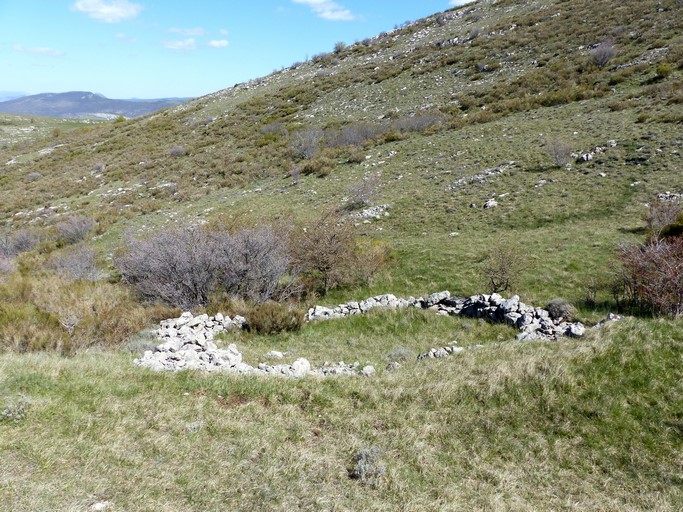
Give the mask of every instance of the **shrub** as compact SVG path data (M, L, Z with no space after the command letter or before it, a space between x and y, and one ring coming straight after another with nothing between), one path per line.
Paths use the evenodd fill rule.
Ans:
M293 291L293 278L286 278L289 271L288 250L283 241L275 236L271 228L256 230L243 229L231 235L227 230L207 231L203 229L187 227L166 232L144 239L128 238L124 255L116 258L115 263L125 281L135 288L144 298L187 309L208 304L211 295L220 289L230 295L257 302L284 296Z
M198 305L205 305L215 285L218 268L218 261L214 254L212 239L202 229L180 228L142 239L128 238L126 242L126 253L115 259L115 264L122 276L123 280L134 288L145 298L152 301L160 300L168 304L188 309Z
M48 267L64 277L74 279L81 279L91 281L98 281L103 275L97 264L95 250L84 246L78 246L77 248L64 252L52 255L49 262Z
M84 240L87 235L96 227L96 223L92 218L80 216L71 216L62 221L58 222L55 227L58 234L59 242L66 244L75 244Z
M679 216L683 213L681 206L675 202L671 201L667 201L657 198L649 203L648 210L645 219L649 235L653 240L659 240L669 225L674 224Z
M564 299L557 298L552 300L547 304L546 308L553 320L557 320L562 319L568 322L574 322L576 319L576 309Z
M648 310L656 314L669 315L675 317L683 313L683 236L669 239L654 241L650 243L619 247L619 255L623 268L620 278L621 287L627 301L631 306Z
M253 307L249 312L247 316L247 324L249 330L258 334L265 335L276 334L282 332L290 332L297 331L302 327L304 315L300 309L288 304L283 304L271 301L267 301Z
M41 236L37 231L28 229L22 229L13 233L8 230L0 234L0 256L11 257L32 250L40 244L41 240Z
M348 46L342 41L338 41L340 42L335 43L334 48L334 52L336 53L340 53Z
M218 265L217 281L221 289L230 295L258 303L274 298L281 299L294 291L293 276L288 276L290 269L290 263L287 246L281 238L277 237L270 226L259 229L243 229L231 236L224 232L216 235L214 243Z
M527 261L523 252L518 248L508 244L503 241L498 241L489 252L484 263L484 274L489 284L490 293L497 293L513 289L515 286L521 274L527 267Z
M606 41L599 44L591 53L591 62L601 69L605 67L617 53L617 50L613 43L608 41Z
M571 148L565 143L561 141L557 140L552 140L547 143L546 148L548 153L551 157L555 165L559 167L564 167L570 161L571 155Z
M316 221L292 235L290 245L293 266L301 273L306 291L326 294L333 288L345 285L365 283L382 268L388 258L389 248L383 244L361 244L357 241L351 224L346 222L336 212L329 212Z
M323 130L315 129L306 129L295 132L292 136L291 141L291 146L296 156L303 159L309 159L314 157L318 153L324 134Z
M322 156L317 156L315 158L305 161L299 171L305 175L309 175L313 174L319 177L323 177L329 175L332 171L333 162L329 158Z
M367 175L359 182L355 183L350 186L348 191L349 197L346 207L347 210L352 210L366 207L370 205L373 197L376 193L379 186L380 174L376 172L376 174Z
M15 268L14 262L8 257L4 256L0 254L0 281L6 278L5 276L12 273Z

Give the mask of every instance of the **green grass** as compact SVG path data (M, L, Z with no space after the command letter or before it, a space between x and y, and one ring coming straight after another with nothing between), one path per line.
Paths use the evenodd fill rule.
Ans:
M680 322L626 321L585 339L552 343L494 344L442 361L406 362L398 372L363 378L281 380L193 373L155 374L132 367L130 356L120 353L83 354L67 359L48 354L0 356L1 405L22 399L29 405L24 420L0 423L0 500L5 510L75 510L106 499L122 510L358 510L455 510L464 509L529 510L679 510L682 503L680 462L683 403L680 362L683 327ZM355 452L377 446L387 472L377 480L366 483L348 478ZM358 347L372 355L383 352L372 347L374 336L395 335L394 316L367 319L368 328L358 331ZM310 334L326 338L322 324ZM352 334L360 325L347 327ZM439 332L439 322L429 322Z

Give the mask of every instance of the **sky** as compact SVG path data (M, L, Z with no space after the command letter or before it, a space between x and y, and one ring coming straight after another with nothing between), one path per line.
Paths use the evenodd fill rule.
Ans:
M468 2L464 0L0 0L0 90L34 94L47 92L90 91L116 99L143 98L197 97L267 74L322 52L332 51L336 42L350 44L403 24Z

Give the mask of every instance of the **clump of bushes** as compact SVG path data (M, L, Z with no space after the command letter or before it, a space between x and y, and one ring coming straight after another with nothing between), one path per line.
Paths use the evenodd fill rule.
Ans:
M124 280L140 293L144 298L165 303L187 309L208 304L211 294L219 290L244 299L261 302L287 294L288 289L286 275L290 266L286 244L269 228L254 230L244 229L232 234L225 230L211 231L200 228L187 227L165 232L143 239L128 238L124 254L115 259L115 264Z
M618 254L623 268L613 289L618 302L621 298L631 308L649 311L655 314L675 317L683 314L683 213L678 203L656 200L651 203L646 218L649 234L648 239L645 243L620 246Z

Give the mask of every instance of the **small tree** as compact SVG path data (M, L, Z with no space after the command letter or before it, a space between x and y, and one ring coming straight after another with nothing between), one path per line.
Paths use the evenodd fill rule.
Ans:
M300 232L293 235L291 244L292 258L295 265L309 281L309 287L314 288L325 294L332 288L349 282L353 273L351 269L355 262L354 258L356 243L352 225L344 222L339 216L333 213L326 213L321 219L306 227Z
M376 172L376 174L367 175L359 182L352 184L349 188L349 199L346 208L352 210L369 206L379 186L380 174Z
M523 252L517 247L510 245L502 240L497 242L489 252L484 263L484 274L488 282L491 293L498 293L510 290L514 288L523 271L528 267L528 262Z

